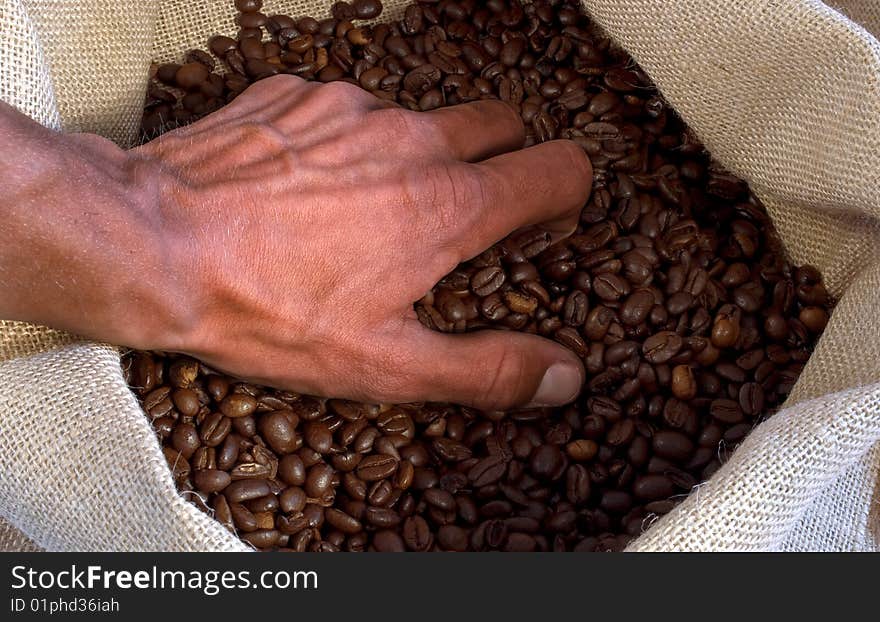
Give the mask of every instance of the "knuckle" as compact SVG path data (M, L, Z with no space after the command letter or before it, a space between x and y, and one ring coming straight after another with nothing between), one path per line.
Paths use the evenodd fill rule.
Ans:
M287 180L294 179L296 175L301 168L301 159L288 149L283 149L273 155L273 160L277 168L275 178L282 180Z
M432 208L429 213L432 221L429 226L436 232L454 232L470 226L483 212L486 206L483 180L471 167L450 162L437 162L426 169L423 176L428 199Z
M340 81L335 81L326 83L320 85L319 89L321 93L334 99L339 98L343 99L348 98L353 98L359 96L363 91L359 88L346 82Z
M285 90L298 88L303 86L308 83L300 77L289 74L278 74L255 82L256 85L263 85L267 90L285 89Z
M418 383L414 372L417 362L398 349L389 346L380 350L374 351L369 354L370 363L362 366L363 372L360 376L362 380L364 393L369 399L382 403L397 403L415 400L418 392Z
M270 123L264 121L253 119L248 119L241 122L239 129L241 136L241 144L255 145L263 149L272 153L283 153L288 145L287 137Z
M592 166L588 157L584 151L574 142L570 140L557 140L552 143L559 153L561 159L572 172L575 178L590 180L592 179Z
M323 98L325 98L333 105L354 105L360 108L367 107L370 101L375 99L371 94L357 86L343 81L334 81L317 85L316 94Z
M378 122L378 126L382 132L392 131L403 136L403 142L418 149L422 150L442 139L441 135L427 115L416 113L400 107L382 108L373 112Z
M288 74L278 74L255 82L247 88L244 95L252 97L276 97L280 94L293 92L302 88L308 84L305 80L296 76Z
M521 116L513 106L502 100L481 100L481 103L489 108L491 114L503 119L513 127L517 128L522 137L522 141L525 141L526 128Z
M166 157L176 152L182 151L190 145L192 141L187 132L187 125L167 132L155 139L149 142L136 148L136 150L161 154Z
M426 260L426 273L433 275L437 275L435 279L446 275L456 268L462 260L463 256L462 250L455 245L438 245Z
M505 345L498 355L488 361L488 368L484 370L483 377L487 378L487 382L479 388L476 398L479 406L487 410L505 410L515 406L524 384L528 362L526 354L523 350L511 346Z

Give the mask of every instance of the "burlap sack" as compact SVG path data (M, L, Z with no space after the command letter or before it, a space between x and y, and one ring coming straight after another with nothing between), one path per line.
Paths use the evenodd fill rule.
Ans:
M644 67L722 163L746 179L768 207L794 260L818 265L840 302L820 343L783 411L755 430L717 475L633 544L633 550L878 550L880 541L880 324L875 320L880 304L880 44L870 33L840 13L816 0L585 0L588 10ZM0 514L25 534L0 523L0 548L67 550L243 550L245 546L177 495L157 442L122 377L118 350L36 327L0 321ZM233 33L231 0L131 0L103 1L0 0L0 97L51 128L101 133L126 146L134 138L150 60L172 59L216 32ZM870 29L880 26L880 2L853 0L840 9ZM319 0L267 0L267 10L299 15L330 4ZM392 0L390 12L397 15L403 0Z

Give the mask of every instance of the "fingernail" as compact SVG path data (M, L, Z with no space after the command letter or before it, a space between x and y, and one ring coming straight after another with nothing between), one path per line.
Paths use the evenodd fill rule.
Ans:
M580 368L575 364L568 362L556 362L545 373L537 391L526 407L542 407L559 406L570 402L575 399L580 392L583 380Z

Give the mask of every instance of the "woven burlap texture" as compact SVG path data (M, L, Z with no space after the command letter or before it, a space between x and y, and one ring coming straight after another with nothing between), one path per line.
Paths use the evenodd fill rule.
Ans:
M835 3L842 13L810 0L585 0L588 12L637 59L722 163L746 179L768 207L794 260L819 266L840 301L825 334L783 411L756 428L717 474L633 544L633 550L877 550L880 546L880 328L875 316L880 304L880 212L880 43L843 13L871 28L880 25L880 1ZM42 547L53 550L242 550L244 545L177 495L157 442L122 377L117 349L80 342L60 332L0 321L0 514L30 539L0 521L0 545L6 549ZM133 140L150 60L174 59L215 32L234 33L231 0L166 0L72 1L0 0L0 97L49 127L100 133L126 146ZM325 11L330 2L267 0L265 10L296 15ZM385 14L399 15L401 0L392 1Z

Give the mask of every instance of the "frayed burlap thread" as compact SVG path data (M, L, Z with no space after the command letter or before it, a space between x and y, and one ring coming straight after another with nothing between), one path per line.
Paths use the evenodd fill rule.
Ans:
M880 45L867 29L880 28L880 0L839 2L835 9L813 0L586 0L586 9L649 73L671 103L724 165L747 180L768 208L794 261L817 265L840 300L827 329L783 411L756 428L716 475L632 544L631 550L880 550L880 350L880 226ZM60 550L245 550L240 541L178 495L149 424L124 383L116 349L82 342L59 331L0 321L0 517L0 546ZM125 146L133 143L150 61L176 60L187 48L203 46L210 33L234 33L232 0L120 0L114 4L96 1L0 0L0 97L49 127L100 133ZM325 11L330 2L267 0L265 10L296 15ZM388 15L400 15L403 0L385 1Z

